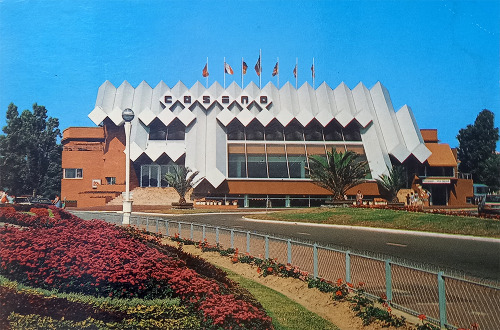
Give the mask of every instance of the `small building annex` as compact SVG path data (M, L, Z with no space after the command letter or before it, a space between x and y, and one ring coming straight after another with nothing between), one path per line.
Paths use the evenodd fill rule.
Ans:
M117 88L107 80L99 88L95 106L88 116L97 127L69 127L63 133L63 172L61 196L77 201L78 206L93 206L106 204L125 190L125 136L121 114L124 109L131 108L136 114L132 122L131 143L131 188L165 187L164 175L175 165L184 165L199 172L204 179L195 189L195 196L236 201L243 207L263 206L270 200L273 206L285 207L319 205L329 198L330 192L312 183L307 174L308 156L315 154L322 155L333 148L340 151L350 150L360 154L368 163L371 172L366 182L348 192L351 197L359 188L368 199L380 196L375 178L387 173L393 165L403 164L407 170L408 188L418 183L431 192L431 205L465 205L468 197L472 197L472 183L459 178L456 158L449 146L438 143L436 130L420 131L410 107L404 106L395 112L388 91L380 82L369 89L360 82L352 91L343 83L333 89L324 83L314 90L307 82L297 90L289 82L279 89L270 82L262 90L252 82L243 89L234 82L226 89L216 82L206 89L199 81L189 88L181 82L170 88L163 81L153 88L143 81L135 88L125 81Z

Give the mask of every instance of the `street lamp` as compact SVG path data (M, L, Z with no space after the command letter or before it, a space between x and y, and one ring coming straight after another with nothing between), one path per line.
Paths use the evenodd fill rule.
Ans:
M124 126L125 130L126 144L126 187L125 198L123 201L123 217L122 224L130 224L130 219L132 208L132 202L130 199L130 142L131 126L131 122L134 118L134 113L131 108L127 108L122 111L122 117L125 122Z

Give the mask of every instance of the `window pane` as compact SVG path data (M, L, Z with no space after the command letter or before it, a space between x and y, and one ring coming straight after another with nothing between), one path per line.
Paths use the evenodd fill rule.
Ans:
M168 135L167 136L167 140L184 140L185 138L185 127L183 123L180 120L176 119L168 126L167 131Z
M244 140L245 138L244 131L245 133L245 127L237 120L232 121L227 127L227 130L228 140Z
M256 155L248 156L248 177L251 178L267 178L267 168L265 160L265 155L263 154L261 155Z
M325 141L343 141L342 134L341 132L342 128L340 124L339 124L334 120L324 128L324 131Z
M307 163L304 145L287 145L288 162L290 175L290 178L306 178L305 168Z
M312 121L309 125L304 128L304 133L306 142L307 141L323 141L323 133L322 126L316 121Z
M228 157L228 177L235 178L242 178L246 177L246 166L245 155L243 154L229 154Z
M361 141L360 127L357 123L353 122L343 129L343 132L345 141Z
M288 172L284 145L267 145L267 152L268 158L267 156L269 171L269 178L288 178Z
M267 171L265 152L265 146L256 144L247 144L248 172L248 178L268 178Z
M83 178L83 169L76 169L76 178Z
M282 125L278 121L274 120L265 128L266 140L271 141L283 141L284 139L284 129Z
M167 128L159 119L155 119L149 126L149 140L166 140Z
M246 134L246 139L249 140L264 140L264 128L260 122L256 120L253 120L246 128L245 130Z
M295 120L292 121L292 122L285 127L285 140L290 141L303 141L304 139L303 132L303 128L301 124L300 124Z
M153 165L151 166L150 167L150 187L157 187L158 185L159 166L157 165Z
M76 169L65 169L65 178L76 178Z

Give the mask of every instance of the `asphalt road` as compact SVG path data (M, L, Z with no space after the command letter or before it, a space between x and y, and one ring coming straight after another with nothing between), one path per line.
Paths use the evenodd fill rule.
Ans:
M365 252L397 259L402 259L423 265L430 265L439 269L455 271L484 279L500 280L500 239L487 239L435 234L428 234L347 227L329 226L319 226L297 223L256 221L243 219L244 216L251 219L251 214L203 214L201 215L186 215L168 216L178 220L251 231L317 243L321 245L335 246L357 252Z

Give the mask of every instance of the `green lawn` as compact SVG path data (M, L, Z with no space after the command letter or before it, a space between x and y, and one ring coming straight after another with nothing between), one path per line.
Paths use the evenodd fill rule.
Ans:
M456 234L500 238L500 221L496 220L473 217L433 214L428 213L364 208L332 208L330 209L318 208L281 211L257 215L252 215L252 218L285 221L314 223L387 228L420 231L440 233Z
M247 289L263 306L272 319L275 329L280 330L309 330L311 329L338 330L338 327L306 309L301 305L295 302L278 292L265 286L241 276L229 270L224 268L229 278L239 283L243 287Z

